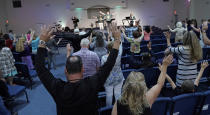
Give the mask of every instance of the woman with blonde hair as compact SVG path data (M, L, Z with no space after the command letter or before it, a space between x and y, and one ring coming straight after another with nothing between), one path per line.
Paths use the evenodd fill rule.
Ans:
M172 55L167 56L169 57L164 58L162 67L161 68L161 72L156 85L155 85L150 89L148 91L148 89L145 82L144 75L140 72L131 72L125 82L121 96L121 97L115 104L112 111L112 115L149 115L151 114L150 109L158 96L164 84L166 76L167 67L172 63L173 57Z
M196 35L193 31L189 31L184 34L183 43L183 45L176 47L172 47L170 41L171 34L169 32L165 33L167 41L167 45L169 46L168 50L172 53L174 53L178 55L178 68L176 78L176 85L180 87L183 82L183 81L188 80L192 80L194 83L194 81L196 78L198 73L197 68L197 62L202 59L202 49Z

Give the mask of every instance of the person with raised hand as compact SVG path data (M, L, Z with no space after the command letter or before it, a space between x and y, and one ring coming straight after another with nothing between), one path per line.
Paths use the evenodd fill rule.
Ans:
M130 42L131 45L130 50L132 53L140 53L140 44L144 37L144 33L143 31L141 35L140 36L140 32L136 30L137 31L133 31L133 37L135 38L130 38L126 36L125 31L126 30L122 28L122 30L121 30L123 33L124 38L129 42ZM141 28L143 27L141 26L140 26ZM133 50L134 49L136 50Z
M191 80L185 80L181 86L182 87L176 86L176 85L170 77L169 75L166 75L166 78L169 83L170 83L173 90L176 96L177 95L185 93L192 93L197 91L198 89L199 83L205 69L209 66L208 61L204 60L201 64L201 68L199 73L194 82ZM162 65L160 63L159 66L160 72L161 70Z
M166 76L167 67L171 64L173 60L173 56L171 54L163 59L163 64L161 68L161 72L158 79L157 84L152 87L152 88L148 90L144 79L144 75L140 72L131 72L125 82L122 93L120 98L115 104L112 111L112 115L141 115L139 114L146 115L150 115L151 113L151 108L156 99L159 95L162 88L164 84Z
M97 110L96 106L98 89L102 87L103 86L111 71L115 63L118 53L119 47L121 43L120 39L121 41L120 31L116 29L113 29L112 32L115 40L114 43L112 51L111 51L106 63L101 67L99 69L96 74L90 77L83 79L83 63L80 57L78 56L70 56L67 58L65 72L66 77L67 81L64 81L60 79L54 77L52 73L45 67L45 56L47 52L46 48L46 44L50 39L52 35L53 30L44 26L41 31L39 48L38 48L35 67L38 75L40 79L44 86L51 95L53 98L56 104L57 108L57 114L60 115L95 115ZM72 49L68 47L68 51ZM115 28L117 27L112 27Z
M194 81L196 78L198 73L197 68L197 62L202 59L202 49L196 35L193 31L189 31L184 34L183 43L183 45L175 47L172 47L170 42L171 34L168 32L165 33L165 34L167 41L168 48L169 52L174 53L178 55L178 68L176 78L176 84L177 86L181 86L182 82L186 80L190 80Z

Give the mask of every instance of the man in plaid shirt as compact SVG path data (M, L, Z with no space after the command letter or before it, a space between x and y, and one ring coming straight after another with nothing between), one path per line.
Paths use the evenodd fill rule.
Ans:
M97 54L96 53L89 50L88 51L89 43L90 43L88 39L84 38L86 39L82 39L81 44L80 42L81 47L80 51L77 52L73 54L73 56L77 56L76 55L81 57L82 59L84 69L83 78L94 75L100 66L100 60Z

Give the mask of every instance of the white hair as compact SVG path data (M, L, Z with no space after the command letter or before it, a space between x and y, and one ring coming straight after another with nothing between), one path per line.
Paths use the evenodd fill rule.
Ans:
M182 22L177 22L176 25L176 27L181 28L182 26Z
M86 47L89 46L90 41L86 38L85 38L81 40L80 46L82 47L82 46Z

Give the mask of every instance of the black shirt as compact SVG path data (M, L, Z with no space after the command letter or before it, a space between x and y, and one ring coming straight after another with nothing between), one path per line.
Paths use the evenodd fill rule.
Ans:
M79 51L81 47L80 44L80 43L83 38L87 38L91 33L92 32L92 28L89 32L83 35L76 34L72 33L64 33L64 34L63 38L69 41L71 41L72 45L74 49L74 53L75 52Z
M86 78L74 83L67 82L60 79L55 78L52 74L45 66L45 56L47 52L48 51L44 48L38 48L38 50L36 58L36 62L35 66L37 71L37 73L41 81L45 87L52 96L56 104L57 110L57 114L60 115L95 115L96 107L97 95L99 88L101 88L104 84L112 69L115 63L118 54L118 50L114 49L111 52L108 58L106 63L101 67L95 75Z
M117 101L117 114L120 115L132 115L131 111L129 110L129 106L127 105L123 105L118 102L120 101ZM143 114L140 115L153 115L151 113L151 109L149 107L145 107L147 108L144 108Z

